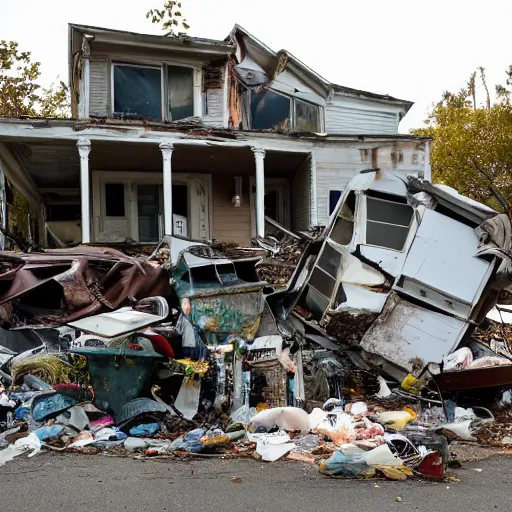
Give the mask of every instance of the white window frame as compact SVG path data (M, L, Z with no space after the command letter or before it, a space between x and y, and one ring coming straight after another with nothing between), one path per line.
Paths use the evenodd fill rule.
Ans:
M162 61L158 63L152 64L132 62L125 62L121 60L117 60L111 63L111 72L110 70L111 80L110 94L111 100L111 114L122 114L122 112L116 112L114 109L115 102L114 89L114 70L115 66L123 66L141 68L160 69L161 79L161 121L170 121L170 109L168 93L169 89L168 84L168 75L167 68L168 66L188 68L193 70L193 104L194 116L198 117L202 117L202 99L201 95L202 83L202 79L201 68L193 64L173 61Z

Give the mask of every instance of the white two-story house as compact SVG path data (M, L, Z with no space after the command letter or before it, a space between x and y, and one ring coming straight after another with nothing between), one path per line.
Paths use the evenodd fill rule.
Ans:
M69 29L69 69L72 109L72 119L24 119L0 118L0 167L10 187L14 187L26 199L33 233L43 245L63 245L75 242L94 243L137 242L143 244L158 243L164 236L174 234L200 240L220 240L248 246L255 235L264 236L268 228L266 215L295 231L325 224L349 178L370 167L429 176L428 140L398 133L398 124L412 106L412 102L332 84L284 50L275 52L237 25L225 40L213 40L194 37L149 35L70 24Z

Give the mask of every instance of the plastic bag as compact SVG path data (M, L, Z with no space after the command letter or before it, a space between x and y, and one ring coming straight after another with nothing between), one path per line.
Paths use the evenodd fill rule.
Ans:
M262 434L257 441L256 451L261 457L263 461L273 462L279 459L288 453L296 447L295 443L290 442L290 438L286 433L280 432L273 434Z
M404 379L401 384L401 388L406 391L412 394L419 395L424 386L423 382L419 380L411 374L408 374Z
M409 412L405 411L385 411L377 414L377 421L386 427L392 430L402 430L408 422L412 420L413 416Z
M231 413L231 423L241 423L245 425L249 424L250 420L257 414L256 408L250 408L246 405L243 406Z
M473 355L471 351L468 347L463 347L443 358L444 370L448 370L461 369L467 368L469 364L473 361Z
M362 454L345 455L339 450L334 452L330 458L326 460L322 460L319 465L319 471L325 474L335 476L358 477L372 477L375 473L375 469L368 466L368 465L362 458Z
M317 448L319 444L319 439L318 435L311 434L295 439L294 440L296 446L293 451L299 453L309 453L313 450Z
M262 427L269 430L277 426L285 430L299 430L303 432L309 432L309 415L302 409L295 407L279 407L276 408L264 410L255 415L249 422L249 426L255 430L260 427Z
M44 440L57 437L64 429L63 425L54 424L54 425L47 426L34 430L33 434L37 436L40 441L44 441Z
M196 380L188 381L185 379L179 391L174 405L183 415L186 419L191 420L197 413L199 404L201 385L201 380Z
M193 430L189 432L184 436L177 439L170 445L170 450L174 451L177 450L182 450L187 451L190 453L200 453L204 449L204 445L201 443L201 439L205 434L205 430L201 428Z
M160 431L161 427L159 423L149 423L147 424L141 424L131 428L129 432L131 436L152 436L156 434L156 433Z
M147 445L145 441L141 439L134 437L128 437L128 438L124 440L124 446L126 450L131 451L137 450L140 449L145 449Z
M229 436L224 433L224 431L218 428L213 428L206 432L206 434L200 438L201 443L205 446L210 447L215 447L230 444L231 440Z

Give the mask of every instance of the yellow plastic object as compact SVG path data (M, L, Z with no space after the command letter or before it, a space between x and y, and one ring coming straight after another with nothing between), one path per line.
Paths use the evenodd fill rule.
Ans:
M262 402L257 404L256 409L257 412L261 412L261 411L269 409L269 405L266 403L265 403Z
M403 429L413 418L409 412L405 411L385 411L377 415L377 421L386 427L392 430L398 431Z
M417 419L417 415L415 411L412 407L408 406L405 406L402 410L408 412L411 416L413 420L415 420Z
M402 382L401 384L401 388L406 391L413 394L419 395L424 386L423 382L419 380L411 374L408 374Z
M179 360L175 361L185 366L185 374L187 375L198 374L201 378L205 375L209 367L209 363L203 360L195 361L190 360L192 359L183 359Z
M200 437L200 441L203 445L208 446L217 446L226 445L230 443L231 441L229 437L227 435L219 434L220 435L215 435L211 437L207 436Z

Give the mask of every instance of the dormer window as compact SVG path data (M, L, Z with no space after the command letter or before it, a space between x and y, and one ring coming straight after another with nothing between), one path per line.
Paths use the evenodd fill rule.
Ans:
M137 116L158 119L162 119L162 92L161 67L136 66L115 64L113 67L113 73L114 113L125 114L129 116Z
M319 112L319 107L310 103L296 99L294 99L295 109L295 114L294 121L295 126L294 131L299 132L307 132L314 133L320 131Z
M157 66L150 66L126 64L113 64L112 80L113 84L113 114L136 118L148 118L160 120L177 120L194 116L194 69L189 67L165 65ZM162 76L168 79L163 81Z
M268 88L258 87L247 92L250 102L250 111L251 119L249 124L250 129L259 130L275 130L281 132L318 132L321 130L320 123L320 114L318 106L281 93Z
M252 129L275 129L281 131L288 131L290 128L290 116L291 102L290 98L268 89L259 88L252 91L251 98L251 107Z

